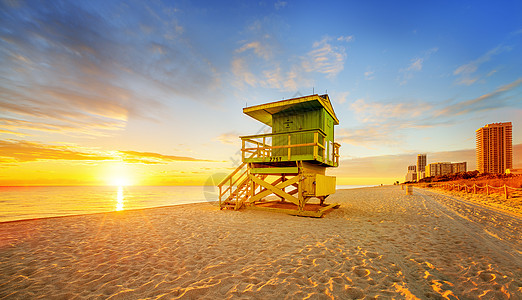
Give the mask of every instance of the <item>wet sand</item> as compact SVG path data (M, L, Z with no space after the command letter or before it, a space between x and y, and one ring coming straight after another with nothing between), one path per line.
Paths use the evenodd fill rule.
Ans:
M414 195L408 197L400 187L391 186L338 191L328 202L338 202L342 206L320 219L306 218L259 211L222 211L208 203L80 216L0 223L0 299L205 299L238 298L385 299L393 298L400 299L522 299L522 221L519 217L494 210L480 209L428 190L415 189Z

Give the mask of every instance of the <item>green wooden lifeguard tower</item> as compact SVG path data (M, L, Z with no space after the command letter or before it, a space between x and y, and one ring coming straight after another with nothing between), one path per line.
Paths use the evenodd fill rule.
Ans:
M324 204L325 199L331 194L335 193L336 185L336 178L325 174L326 168L339 166L339 144L334 141L334 126L339 124L328 95L312 95L247 107L242 110L245 114L271 127L272 133L239 137L242 141L242 164L219 184L219 202L221 209L228 208L237 210L241 208L269 210L303 216L320 217L329 209L338 207L337 204ZM271 195L278 196L275 200L269 201L264 198ZM308 200L315 198L320 200L316 205Z

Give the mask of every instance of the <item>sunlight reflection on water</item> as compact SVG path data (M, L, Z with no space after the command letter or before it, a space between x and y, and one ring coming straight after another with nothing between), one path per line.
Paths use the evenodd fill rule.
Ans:
M73 215L137 209L202 202L208 202L214 205L218 195L218 187L190 186L125 186L75 186L53 187L0 187L0 222L16 220ZM352 188L357 186L339 186L336 188Z
M117 200L116 207L116 211L120 211L123 210L124 206L124 201L123 186L118 186L117 195L117 197L116 202Z
M99 187L85 186L67 187L0 187L0 222L26 219L94 213L129 210L210 201L206 194L203 186L103 186ZM217 200L217 196L211 199L213 201Z

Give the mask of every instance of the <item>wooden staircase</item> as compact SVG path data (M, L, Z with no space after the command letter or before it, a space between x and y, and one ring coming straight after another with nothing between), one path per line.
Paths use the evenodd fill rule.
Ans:
M247 163L244 162L239 166L229 175L218 184L219 190L219 204L221 209L230 209L239 210L243 206L245 202L251 195L251 190L252 186L250 176L249 178Z

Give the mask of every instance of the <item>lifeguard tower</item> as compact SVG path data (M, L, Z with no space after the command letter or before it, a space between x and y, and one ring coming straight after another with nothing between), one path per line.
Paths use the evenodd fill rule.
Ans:
M336 191L336 178L325 174L326 168L339 166L339 144L334 141L334 126L339 124L328 95L319 95L312 95L247 107L242 110L245 114L271 127L272 133L239 137L242 141L242 164L219 184L219 204L221 208L238 209L243 208L276 211L300 216L321 217L330 209L338 207L337 204L324 204L325 199ZM315 198L320 200L315 204L309 200ZM265 198L271 195L275 195L271 201Z

